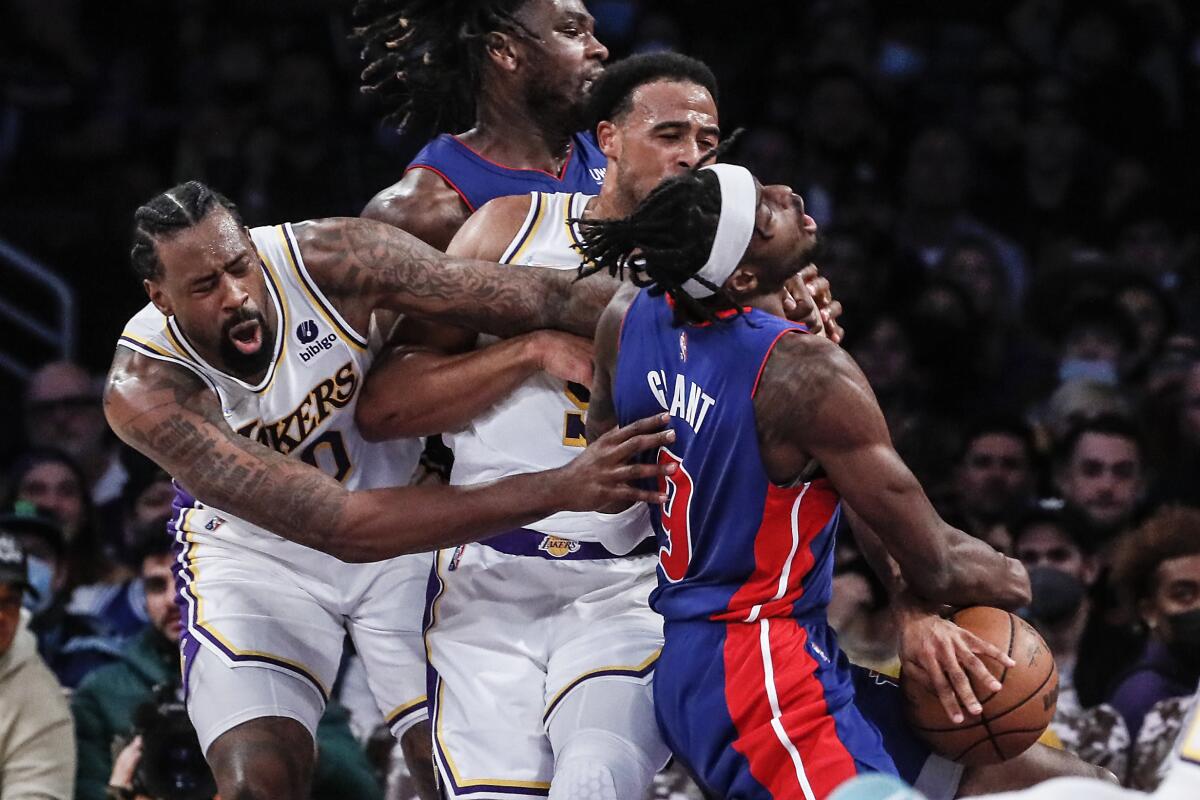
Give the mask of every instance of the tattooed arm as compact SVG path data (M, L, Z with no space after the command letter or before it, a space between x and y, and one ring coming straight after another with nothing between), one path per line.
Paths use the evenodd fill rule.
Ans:
M106 386L104 404L108 422L121 439L156 462L199 500L294 541L349 562L366 562L463 543L540 519L561 509L592 510L631 500L660 501L658 494L634 489L629 482L659 471L627 462L637 452L669 441L670 431L656 432L666 420L654 418L632 425L592 445L566 467L470 486L431 485L350 492L319 470L238 435L225 423L219 403L209 388L189 370L118 347Z
M812 458L819 462L846 503L876 532L899 567L905 581L921 598L960 605L973 603L1017 607L1029 601L1029 582L1023 566L947 523L935 511L918 481L894 450L883 415L865 378L850 356L824 338L800 334L783 335L769 356L754 401L761 449L768 474L779 485L791 481Z
M544 328L553 328L591 338L601 311L619 285L615 279L601 275L576 283L574 271L532 268L512 269L495 264L448 256L403 231L372 220L353 218L336 218L300 223L293 227L306 266L322 290L356 329L363 332L373 309L384 308L500 336L510 336Z
M356 423L365 437L372 440L458 431L513 393L529 376L545 371L558 378L587 385L591 384L591 341L563 332L539 330L476 349L477 333L406 316L391 343L373 363L356 410ZM449 257L495 261L500 259L528 214L530 196L504 196L488 202L462 226L446 250ZM527 269L509 266L509 274Z

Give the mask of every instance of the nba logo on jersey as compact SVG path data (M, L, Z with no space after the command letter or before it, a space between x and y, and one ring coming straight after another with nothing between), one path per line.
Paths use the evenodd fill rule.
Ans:
M318 327L314 320L309 319L300 323L296 330L297 339L303 344L307 344L312 342L318 337Z
M571 540L553 536L547 535L539 545L539 549L556 558L561 558L578 550L580 546L578 542Z
M679 336L679 353L681 361L686 362L687 360L688 347L687 342L687 337L686 332L681 332Z

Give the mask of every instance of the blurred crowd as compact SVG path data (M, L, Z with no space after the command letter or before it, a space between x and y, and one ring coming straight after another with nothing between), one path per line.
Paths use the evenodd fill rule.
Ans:
M846 347L868 375L902 454L947 520L1025 562L1035 590L1028 616L1048 642L1060 666L1061 692L1052 736L1136 788L1152 789L1200 676L1200 364L1200 241L1187 208L1200 174L1192 143L1200 127L1200 7L1182 0L1037 0L894 4L868 0L756 3L731 27L720 3L593 0L599 36L616 56L659 48L678 49L708 61L720 79L723 130L747 129L732 156L764 180L792 184L823 231L819 265L845 309ZM112 784L146 796L185 796L178 782L204 772L163 745L176 737L179 615L173 601L170 477L114 441L102 414L97 386L121 325L145 300L126 266L132 208L178 179L200 178L236 200L250 225L358 213L374 192L396 180L427 132L387 131L359 92L346 0L94 4L75 0L8 0L0 5L0 237L60 271L82 296L77 363L47 363L5 401L14 425L0 438L0 729L18 719L30 738L0 738L0 772L38 751L30 781L67 780L80 798L101 798ZM404 775L389 766L391 745L351 657L322 728L316 795L407 797ZM885 669L895 663L895 631L882 587L845 535L830 615L854 660ZM157 795L160 780L176 779L174 794ZM665 781L660 796L685 791Z

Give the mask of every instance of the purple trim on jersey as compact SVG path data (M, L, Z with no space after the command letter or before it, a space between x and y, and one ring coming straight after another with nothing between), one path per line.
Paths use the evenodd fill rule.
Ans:
M448 759L437 734L438 692L441 680L435 669L430 664L429 671L431 678L429 698L430 719L434 729L433 743L434 757L438 764L439 775L449 786L442 789L454 797L484 793L531 797L547 797L549 790L535 787L525 787L480 783L465 787L458 786L448 765Z
M598 542L580 542L524 528L519 528L488 538L480 543L507 555L569 561L614 559L648 555L657 552L657 544L653 537L646 538L631 551L623 555L615 554ZM551 552L556 547L565 548L565 552Z
M495 162L476 152L450 134L439 135L426 144L406 169L425 168L436 173L463 198L469 209L474 211L495 197L526 194L532 192L579 192L597 194L601 185L606 159L597 146L591 133L581 132L573 135L571 151L559 177L541 170L510 168Z
M561 690L543 713L543 723L547 724L553 713L570 693L584 683L593 679L608 677L622 677L643 678L653 672L659 659L656 655L650 662L640 669L614 667L587 673L578 677Z
M193 544L188 541L185 521L188 511L201 507L191 495L175 483L176 494L172 504L175 514L170 524L175 540L175 561L172 566L176 589L176 602L185 623L181 635L181 649L185 657L190 653L194 656L197 647L202 645L201 638L217 648L230 660L241 663L265 663L281 668L310 682L317 690L323 701L327 703L329 699L327 692L316 677L298 666L266 654L245 655L234 652L197 620L197 610L198 600L191 585L197 580L190 567L190 550Z

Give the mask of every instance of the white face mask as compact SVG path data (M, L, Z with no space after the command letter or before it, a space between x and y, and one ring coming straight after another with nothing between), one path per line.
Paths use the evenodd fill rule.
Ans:
M1118 377L1116 367L1112 362L1105 360L1096 360L1069 358L1060 362L1058 373L1059 383L1065 383L1075 380L1087 380L1112 386L1118 384Z
M29 556L27 560L27 579L39 596L35 599L32 593L26 592L23 601L24 607L34 614L39 613L49 607L53 599L52 587L54 574L54 569L51 564L35 556Z

